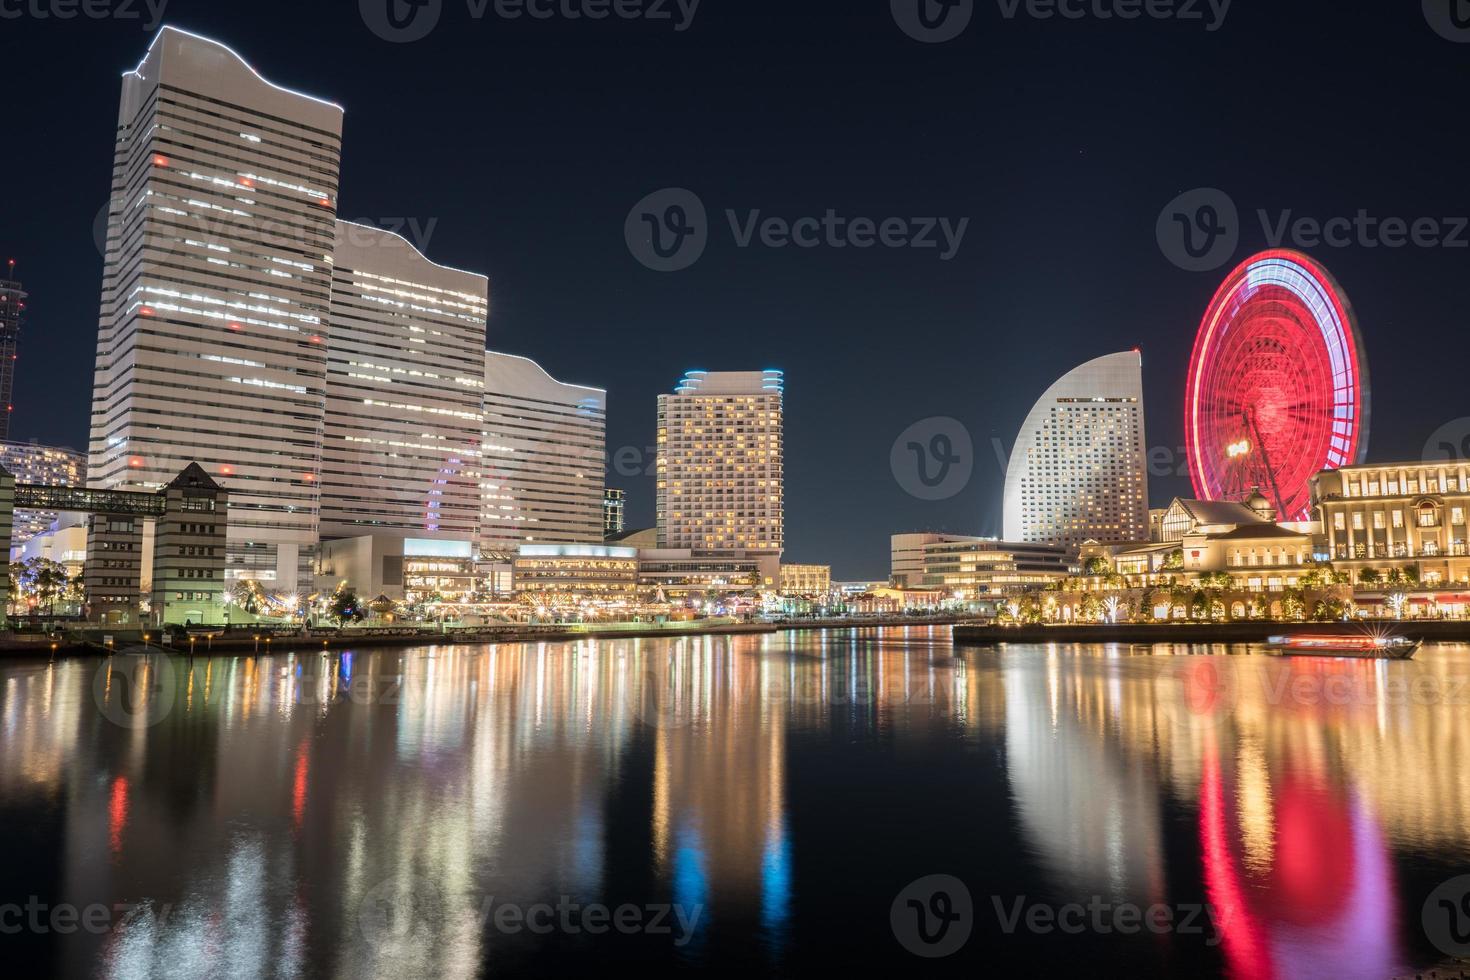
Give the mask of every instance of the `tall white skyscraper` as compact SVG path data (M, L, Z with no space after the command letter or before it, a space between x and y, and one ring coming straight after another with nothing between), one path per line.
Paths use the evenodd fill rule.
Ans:
M747 372L689 371L673 393L658 396L657 521L658 545L665 549L690 549L699 554L744 555L779 558L784 546L783 502L783 374L778 370Z
M1032 409L1020 431L1010 457L1004 492L1004 538L1013 542L1044 542L1075 546L1092 539L1103 543L1147 540L1149 524L1141 354L1133 350L1099 358L1075 368L1050 387Z
M480 444L482 438L488 281L484 276L436 265L398 235L367 226L338 221L328 349L326 418L321 471L321 532L323 539L371 534L476 541L481 509Z
M482 502L480 548L482 554L514 556L522 544L600 543L604 536L605 417L606 391L559 382L528 358L487 351L484 355L484 433L482 443Z
M136 69L124 75L109 212L90 441L89 486L158 490L194 460L230 490L226 580L252 578L284 590L310 582L319 518L319 482L342 117L341 107L267 82L225 45L172 28L163 28Z

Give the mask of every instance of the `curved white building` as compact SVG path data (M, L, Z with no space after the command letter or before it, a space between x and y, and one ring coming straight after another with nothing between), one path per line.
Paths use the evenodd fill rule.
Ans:
M326 393L327 342L342 120L341 107L271 84L225 45L172 27L162 29L138 66L123 77L108 217L87 481L94 488L157 491L193 461L230 489L227 579L257 579L271 588L290 591L311 580L319 530L319 464Z
M513 557L524 544L602 543L604 535L605 420L606 394L605 390L560 382L529 358L489 351L483 353L485 386L482 459L480 551L485 555Z
M1148 497L1141 364L1141 353L1130 351L1097 358L1076 368L1054 383L1034 405L1019 433L1009 461L1004 492L1004 539L1016 542L1046 542L1076 547L1089 539L1104 543L1148 540Z
M321 466L321 535L326 539L372 534L425 539L476 541L481 511L480 456L485 388L484 348L488 310L487 277L433 263L402 236L374 227L338 220L334 255L330 334L327 343L327 392Z

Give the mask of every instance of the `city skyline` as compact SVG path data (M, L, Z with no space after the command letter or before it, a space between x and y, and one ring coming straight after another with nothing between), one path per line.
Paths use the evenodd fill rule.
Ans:
M168 19L244 50L259 73L348 105L341 214L393 225L444 263L488 271L498 298L491 311L492 346L534 357L553 374L606 386L615 409L608 419L608 484L629 490L629 526L652 525L654 488L643 464L615 468L618 450L643 453L654 441L640 406L690 366L730 364L712 338L738 329L756 363L775 363L793 379L788 451L803 462L788 475L789 559L834 563L843 578L877 578L885 564L881 538L844 534L843 529L873 513L893 514L881 531L920 527L999 536L1002 463L1030 396L1087 353L1143 346L1151 442L1169 453L1184 445L1178 412L1191 332L1225 270L1182 272L1159 252L1152 225L1161 208L1184 187L1223 186L1240 207L1243 230L1236 257L1269 231L1254 215L1324 218L1365 208L1378 216L1427 213L1417 199L1386 191L1396 166L1372 148L1344 173L1310 169L1306 148L1290 148L1300 166L1249 175L1250 150L1203 171L1165 153L1158 178L1124 181L1121 204L1100 205L1086 144L1107 146L1099 133L1074 142L1076 191L1052 188L1076 214L1104 214L1133 267L1121 269L1095 232L1067 226L1067 235L1035 236L1023 213L984 194L958 193L942 167L935 195L897 180L889 160L829 184L830 194L798 173L789 188L764 189L726 168L710 172L706 154L672 154L662 137L653 142L662 165L623 173L593 199L578 194L573 212L552 211L575 234L557 239L579 255L595 240L589 285L605 297L630 297L599 317L573 311L577 301L539 284L533 257L507 251L497 228L544 254L550 241L527 225L537 182L515 154L487 157L492 172L506 171L531 198L482 186L452 161L429 180L395 187L391 171L430 174L431 158L374 146L370 133L408 100L412 81L459 44L486 44L515 61L509 38L544 56L551 34L527 34L523 25L484 25L468 41L442 29L419 45L387 46L355 18L338 22L315 10L294 15L302 25L336 26L343 44L362 52L362 71L321 72L292 41L265 43L251 25L180 2ZM1415 388L1410 374L1426 369L1378 352L1387 337L1412 325L1436 335L1457 322L1458 296L1445 289L1454 248L1316 248L1355 299L1376 373L1374 459L1414 459L1435 430L1463 415L1442 383ZM48 205L48 228L23 206L9 247L32 296L12 437L75 445L82 441L66 387L85 388L84 374L63 366L87 333L87 259L95 210L68 200ZM807 253L741 248L725 235L725 210L801 215L839 205L852 213L947 213L975 212L981 200L993 233L981 240L975 227L954 261L833 249ZM60 135L58 167L78 186L95 183L100 206L107 125L96 107L150 39L142 31L95 28L63 37L94 52L59 85L92 88L90 101L75 99L78 123ZM709 207L717 238L696 268L664 277L638 267L622 242L622 220L637 199L664 184L694 186ZM956 417L973 436L975 472L964 492L939 503L914 499L887 473L887 451L904 426L934 416ZM872 358L861 328L850 334L836 325L843 317L858 325L918 294L953 363L981 372L973 385L902 386L904 400L886 394L880 379L925 377L930 343ZM705 33L751 31L766 23L766 12L704 20L676 40L643 30L630 36L691 72ZM996 249L1007 238L1019 246L1046 244L1064 263L1067 283L1051 297L1037 292L1034 278ZM1346 39L1369 26L1354 13L1317 23L1307 14L1276 14L1280 43L1307 39L1309 26ZM777 306L726 303L722 284L730 273L762 274L785 301ZM996 25L940 49L897 43L893 57L946 60L977 45L990 54L1004 35ZM1079 35L1154 50L1167 40L1167 27L1146 24L1130 35L1079 24ZM1204 50L1207 62L1239 48L1256 12L1239 10ZM1445 44L1417 18L1371 25L1403 36L1410 52ZM677 331L650 350L627 343L642 328L660 331L669 316L711 324L709 331ZM1189 492L1182 457L1154 483L1153 506ZM460 97L452 86L421 106L427 120L443 120ZM1135 107L1122 124L1131 133L1186 100L1182 94L1166 108ZM786 22L792 45L810 39L817 25L795 13ZM1453 132L1435 144L1411 141L1429 160L1453 156ZM1103 89L1130 91L1125 74L1092 63ZM868 20L872 44L888 52L886 10ZM832 410L866 420L836 432L818 421ZM1063 162L1062 145L1021 125L1038 149ZM1039 321L1061 342L1032 350L1025 342ZM1206 146L1209 140L1189 111L1169 117ZM983 371L997 357L1005 360L1006 385L986 384ZM890 162L930 160L925 144L912 144ZM830 478L852 489L829 506L823 493ZM857 275L885 285L845 290L830 288ZM964 103L941 91L929 119ZM518 108L503 106L520 130L541 132ZM851 378L815 397L814 378ZM868 208L850 203L864 189L882 192ZM789 138L796 118L788 113L771 123ZM556 329L571 330L572 344L546 344ZM421 134L432 147L447 146L432 125ZM1005 27L1023 36L1047 28L1023 23ZM462 220L483 208L496 212L494 221ZM1311 66L1285 65L1282 83ZM1382 96L1361 92L1360 104L1384 105ZM36 37L37 53L52 43L45 28ZM579 35L570 39L579 52L595 41ZM1433 109L1413 105L1409 119Z

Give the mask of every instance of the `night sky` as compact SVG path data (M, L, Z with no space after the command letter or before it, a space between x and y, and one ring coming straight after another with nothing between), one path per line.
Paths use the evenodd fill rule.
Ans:
M1138 346L1144 351L1149 444L1180 447L1185 369L1199 317L1232 265L1268 244L1258 216L1438 218L1447 237L1470 208L1465 111L1470 45L1442 38L1418 2L1235 0L1219 27L1203 1L1197 19L1037 19L994 0L977 0L969 28L949 43L923 44L900 31L887 0L703 0L686 31L674 0L670 20L510 20L445 0L436 29L415 43L389 43L369 30L357 3L169 0L165 21L229 43L269 80L346 106L340 216L400 225L437 261L490 275L489 347L534 357L560 379L609 389L608 456L652 445L656 400L689 368L786 371L787 560L831 563L838 579L886 577L889 533L910 529L999 534L1002 459L1031 403L1051 381L1085 359ZM107 195L121 73L137 64L153 34L140 1L112 19L12 17L56 0L4 0L0 44L6 70L8 144L0 159L7 199L0 245L32 294L17 380L12 437L85 447L101 268L93 225ZM1308 247L1337 277L1355 304L1369 353L1374 397L1370 459L1418 458L1432 431L1470 413L1464 382L1470 231L1459 230L1457 247ZM969 218L959 253L944 262L938 249L737 247L725 210L765 217ZM624 221L641 197L670 186L694 190L709 211L709 248L691 269L659 274L636 261L624 239ZM1154 224L1170 199L1200 186L1224 189L1241 211L1240 243L1231 262L1210 272L1181 271L1160 249ZM974 437L974 475L961 493L934 503L907 494L889 467L894 438L916 421L954 416ZM653 480L610 471L609 482L630 491L630 527L653 523ZM1154 506L1188 490L1187 478L1153 478Z

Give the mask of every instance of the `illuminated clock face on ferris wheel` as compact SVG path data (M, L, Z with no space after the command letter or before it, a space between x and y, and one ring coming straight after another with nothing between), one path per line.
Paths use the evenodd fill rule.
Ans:
M1362 462L1366 452L1370 401L1367 366L1356 320L1347 297L1325 268L1301 253L1276 249L1255 255L1233 271L1214 297L1196 337L1186 388L1186 446L1195 494L1207 500L1243 500L1257 489L1276 507L1279 521L1310 519L1310 479L1320 471Z

